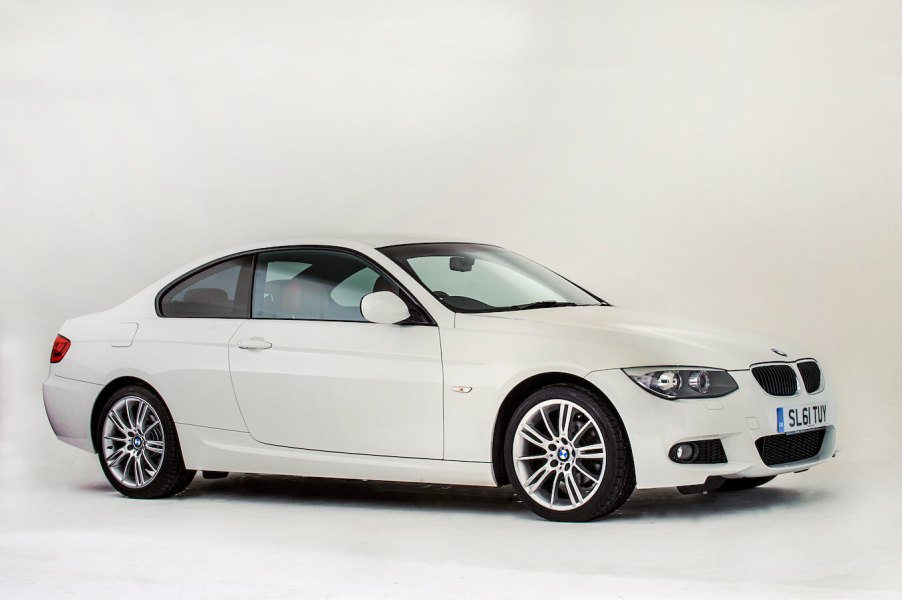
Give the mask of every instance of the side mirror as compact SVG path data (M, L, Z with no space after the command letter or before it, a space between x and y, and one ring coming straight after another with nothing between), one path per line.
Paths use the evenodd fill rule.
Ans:
M389 291L372 292L362 298L360 307L362 315L365 319L373 323L392 324L407 320L410 316L410 312L405 302L397 295Z

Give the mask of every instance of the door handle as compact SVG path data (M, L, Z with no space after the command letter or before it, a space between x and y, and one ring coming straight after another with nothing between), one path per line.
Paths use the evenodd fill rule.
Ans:
M251 339L239 341L236 346L241 349L254 350L260 350L272 348L272 343L260 338L249 338Z

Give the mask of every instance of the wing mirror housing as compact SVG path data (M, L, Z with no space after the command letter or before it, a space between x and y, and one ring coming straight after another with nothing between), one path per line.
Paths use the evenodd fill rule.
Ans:
M386 324L395 324L410 318L410 312L406 303L397 295L389 291L372 292L362 298L360 307L362 316L368 321L375 323Z

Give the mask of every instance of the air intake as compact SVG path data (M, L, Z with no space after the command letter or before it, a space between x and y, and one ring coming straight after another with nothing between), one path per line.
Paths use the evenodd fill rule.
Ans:
M823 428L794 434L773 435L759 438L755 443L764 464L768 466L787 464L802 461L817 456L820 452L826 432Z

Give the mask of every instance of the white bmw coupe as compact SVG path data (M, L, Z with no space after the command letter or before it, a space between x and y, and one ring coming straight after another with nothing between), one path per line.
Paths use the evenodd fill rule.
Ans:
M755 488L783 473L804 471L834 455L836 404L815 359L761 338L616 308L569 280L517 254L493 245L412 240L345 240L329 238L243 248L189 265L112 309L66 321L54 343L43 398L51 426L59 439L97 455L112 487L132 498L159 498L182 492L199 469L209 478L239 472L491 486L510 483L523 503L546 520L587 521L620 508L635 488L679 487L683 492Z

